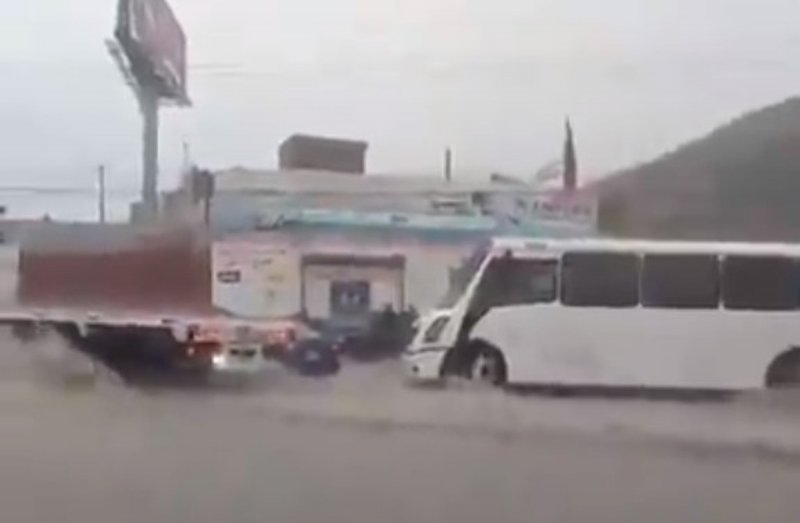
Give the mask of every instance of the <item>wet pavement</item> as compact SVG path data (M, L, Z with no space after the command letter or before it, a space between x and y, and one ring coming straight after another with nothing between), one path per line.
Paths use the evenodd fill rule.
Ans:
M106 375L95 382L79 379L86 367L56 346L23 350L10 344L0 360L0 503L4 521L15 522L264 522L405 522L658 521L794 522L800 512L800 452L800 404L792 395L744 397L734 401L648 401L640 399L555 398L511 395L465 385L437 391L404 386L397 362L346 366L339 377L306 380L275 367L251 385L214 390L128 389Z

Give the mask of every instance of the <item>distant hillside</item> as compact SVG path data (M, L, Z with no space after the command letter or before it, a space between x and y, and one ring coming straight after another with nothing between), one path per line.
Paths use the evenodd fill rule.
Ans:
M596 189L600 197L600 227L606 232L628 236L719 239L782 240L800 240L800 98L793 98L779 104L746 114L697 141L688 144L654 161L614 175L598 183Z

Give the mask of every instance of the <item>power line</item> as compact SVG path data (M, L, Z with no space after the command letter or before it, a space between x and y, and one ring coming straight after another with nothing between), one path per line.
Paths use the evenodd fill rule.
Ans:
M74 186L76 187L58 186L43 187L41 186L0 186L0 194L40 195L97 195L97 187ZM135 195L139 193L136 189L124 188L113 188L108 190L108 193L123 195Z

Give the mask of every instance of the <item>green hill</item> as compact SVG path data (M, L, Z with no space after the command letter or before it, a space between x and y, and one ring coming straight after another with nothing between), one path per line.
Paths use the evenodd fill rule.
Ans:
M616 235L669 238L773 240L800 240L800 98L793 98L780 103L745 115L716 130L706 137L683 146L654 161L611 176L598 183L595 188L600 197L600 226L603 231Z

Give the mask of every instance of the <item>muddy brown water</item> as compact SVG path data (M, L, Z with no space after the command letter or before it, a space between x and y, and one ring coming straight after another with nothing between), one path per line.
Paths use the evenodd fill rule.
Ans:
M510 397L483 390L430 391L405 388L393 364L348 366L339 377L309 381L272 368L259 384L234 391L140 390L126 388L109 376L84 381L89 364L53 343L22 348L7 340L0 356L0 505L4 522L143 522L426 522L658 522L663 521L794 522L800 512L800 466L796 460L737 449L716 452L714 444L689 447L580 429L595 416L607 420L660 419L665 426L700 424L746 428L774 419L782 422L796 414L786 400L776 406L756 398L746 405L621 402L586 399L560 400Z

